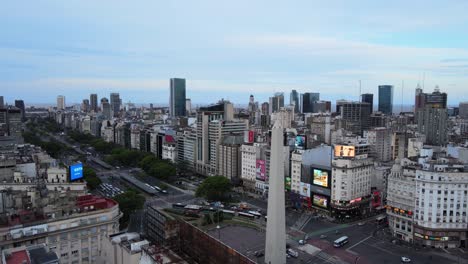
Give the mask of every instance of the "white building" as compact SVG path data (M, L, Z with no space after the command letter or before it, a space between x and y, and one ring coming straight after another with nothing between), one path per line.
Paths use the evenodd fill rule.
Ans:
M256 176L256 166L257 154L258 144L246 144L242 145L240 149L241 153L241 178L243 181L243 186L248 190L252 192L256 191L255 190Z
M291 155L291 191L296 193L300 193L301 185L302 158L303 150L295 150Z
M165 159L170 161L174 163L176 160L177 154L176 145L173 143L163 143L162 148L162 159Z
M371 194L371 178L374 171L374 163L372 158L369 158L367 154L356 155L354 158L347 158L335 157L332 161L332 180L331 203L332 209L336 213L350 215L354 214L357 215L364 214L369 207L369 202Z

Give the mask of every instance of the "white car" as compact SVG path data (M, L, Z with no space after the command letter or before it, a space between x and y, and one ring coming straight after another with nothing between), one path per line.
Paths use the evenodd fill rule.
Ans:
M401 257L401 262L406 263L410 263L411 261L411 259L407 257Z
M301 245L305 245L306 241L304 240L300 240L297 242Z

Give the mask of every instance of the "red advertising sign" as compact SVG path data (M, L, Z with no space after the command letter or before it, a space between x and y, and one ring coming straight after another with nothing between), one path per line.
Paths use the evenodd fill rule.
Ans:
M265 160L256 160L256 179L264 181L266 180L266 164Z

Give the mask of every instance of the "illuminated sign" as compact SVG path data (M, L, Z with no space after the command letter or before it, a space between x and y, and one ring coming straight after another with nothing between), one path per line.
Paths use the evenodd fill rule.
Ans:
M300 182L300 195L306 197L310 197L310 184L306 183Z
M313 178L312 183L315 185L327 188L329 188L330 172L325 170L313 168Z
M450 237L441 237L429 236L418 233L414 233L414 236L422 239L436 241L449 241L450 239Z
M313 194L312 201L313 199L312 203L317 206L323 208L327 209L328 207L328 198L324 196L316 194Z
M355 157L355 148L356 147L352 146L336 145L334 149L334 156L337 157Z
M70 166L69 169L70 181L74 181L79 180L83 178L83 166L80 162L79 164L75 164Z
M252 143L254 142L254 138L255 134L254 131L248 130L249 131L244 131L244 142L248 143Z
M359 202L363 199L361 198L356 198L358 199L354 199L350 201L350 204L354 203Z
M306 136L304 135L297 135L295 139L295 147L298 149L306 149L307 142L306 140Z
M267 180L266 179L266 164L265 160L256 160L256 179L263 181Z

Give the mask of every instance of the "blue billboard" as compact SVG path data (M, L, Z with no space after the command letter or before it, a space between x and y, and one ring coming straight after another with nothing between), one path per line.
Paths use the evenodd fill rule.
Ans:
M69 167L70 181L74 181L79 180L83 178L83 165L80 163L72 165Z

